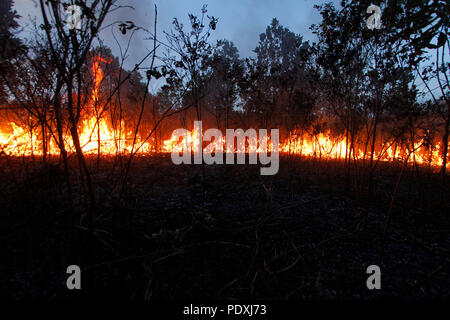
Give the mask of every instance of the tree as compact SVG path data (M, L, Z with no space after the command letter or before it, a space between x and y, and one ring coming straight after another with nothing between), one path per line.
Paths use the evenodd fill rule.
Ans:
M0 4L0 72L6 76L13 73L10 62L13 59L17 57L27 49L19 38L15 37L14 32L20 27L16 20L20 17L16 10L12 10L13 2L12 0L3 0ZM6 102L7 98L7 93L3 83L0 86L0 103Z
M216 119L218 128L221 129L222 118L224 115L225 119L224 124L225 128L229 128L229 120L232 111L237 101L239 92L238 84L242 77L244 70L243 61L239 58L239 54L237 49L232 42L226 40L222 41L223 46L217 50L210 63L211 67L207 75L207 85L209 94L207 98L213 109Z
M246 60L247 71L245 79L241 83L241 91L245 102L244 109L259 116L264 127L268 128L275 125L285 125L289 131L294 127L294 123L301 120L303 114L308 114L311 109L311 104L308 97L310 92L309 81L310 47L308 43L303 41L302 37L279 24L278 19L273 19L272 22L260 36L259 45L255 48L256 58Z
M44 2L40 0L40 4L43 21L42 28L46 33L52 59L58 71L56 87L53 102L65 167L68 166L62 131L63 124L62 113L62 108L67 110L70 126L70 131L80 168L81 177L88 193L88 206L86 220L90 230L93 226L93 212L95 205L95 196L91 177L80 142L78 126L82 108L81 98L82 80L82 67L86 64L88 54L91 48L92 43L97 35L104 20L115 0L107 0L102 2L94 1L92 3L80 2L82 6L84 19L82 20L81 29L67 28L63 13L65 8L57 1ZM61 96L64 89L68 99L63 107Z
M421 0L405 1L388 1L388 16L391 22L391 43L401 42L401 49L398 58L409 63L417 75L422 81L437 110L440 114L443 120L442 147L442 163L441 172L442 178L441 199L444 197L448 156L448 149L450 130L450 88L449 75L450 65L446 59L450 50L449 28L450 22L450 13L448 2L443 0ZM435 88L440 90L435 94ZM436 85L436 88L431 87Z
M53 65L49 54L47 50L49 46L35 33L35 39L28 43L28 47L27 51L22 53L15 58L9 61L9 68L12 74L2 74L1 79L8 91L7 92L19 106L13 108L16 114L26 119L30 135L31 144L37 140L37 145L30 145L33 157L34 155L33 151L40 147L42 148L42 161L46 162L47 156L52 140L58 144L58 138L55 134L54 129L55 128L52 115L52 99L56 76L56 69Z
M329 105L344 124L347 134L347 145L346 160L348 167L351 156L355 157L355 135L358 130L357 116L361 111L366 112L368 117L366 146L370 143L370 152L368 186L368 196L371 195L374 171L378 162L376 158L376 144L379 134L379 126L387 107L387 93L404 74L408 72L409 66L402 65L395 58L401 47L401 41L391 41L391 27L392 23L387 13L383 11L383 21L381 30L366 28L366 11L371 1L341 1L342 8L338 11L331 3L318 7L323 18L322 24L312 27L320 39L317 46L318 60L326 87L325 91ZM387 145L382 145L379 154L383 153ZM379 3L384 10L387 4ZM412 82L407 84L411 90Z
M202 113L200 101L205 95L204 89L205 79L211 58L216 48L222 44L219 40L216 47L209 42L212 30L215 30L218 21L215 17L207 15L207 7L205 4L201 10L200 18L189 13L190 31L185 31L183 24L179 22L177 18L174 18L173 23L174 30L165 33L167 42L166 46L168 50L165 57L163 59L164 65L162 69L162 75L167 76L166 80L169 86L172 86L174 90L178 91L179 96L188 101L187 104L191 104L195 106L198 121L202 119Z

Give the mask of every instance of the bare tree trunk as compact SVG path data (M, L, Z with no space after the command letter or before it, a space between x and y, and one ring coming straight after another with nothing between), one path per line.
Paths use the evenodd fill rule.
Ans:
M74 103L72 94L73 88L72 83L70 82L66 83L68 91L68 107L70 126L70 131L80 167L81 172L84 176L89 199L88 203L88 207L86 213L86 220L88 228L92 231L93 225L93 213L95 206L95 196L91 178L89 170L82 150L78 133L78 122L75 116L74 111Z
M367 200L370 201L372 192L373 185L374 165L373 166L374 159L377 131L379 112L379 103L380 105L378 87L376 90L375 112L374 114L373 129L373 130L371 146L371 151L369 167L368 189L367 192Z
M74 202L73 193L70 176L68 158L64 140L63 123L61 115L61 111L60 100L59 96L60 92L61 84L57 82L57 87L53 101L54 101L55 118L56 122L58 139L58 146L60 150L63 160L64 174L68 191L68 195L70 207L72 223L73 227L75 224L75 217Z
M442 156L443 164L442 162L441 174L442 178L441 185L441 190L440 195L441 203L443 202L445 198L446 178L446 167L447 163L448 147L449 140L450 120L450 105L448 102L447 105L447 116L445 124L444 133L442 140L443 147Z
M101 136L100 125L100 119L101 115L99 115L97 104L97 102L95 102L96 106L95 107L96 114L97 132L97 144L98 142L97 151L97 167L98 169L100 165L101 149L101 139L100 134Z
M42 158L42 162L45 163L46 163L47 157L47 135L45 123L45 115L44 113L43 119L40 120L41 127L42 141L42 154L43 152Z

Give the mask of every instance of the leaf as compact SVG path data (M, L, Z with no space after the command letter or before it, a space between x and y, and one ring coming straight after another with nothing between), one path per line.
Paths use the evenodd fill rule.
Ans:
M154 69L153 72L153 77L154 75L155 79L159 80L157 79L161 78L162 75L161 74L158 70Z
M441 47L444 46L447 40L447 35L445 33L441 32L438 38L438 40L437 47Z
M126 34L127 26L125 23L122 23L118 25L120 30L124 36Z
M213 20L210 21L210 26L212 30L215 30L216 28L216 22Z

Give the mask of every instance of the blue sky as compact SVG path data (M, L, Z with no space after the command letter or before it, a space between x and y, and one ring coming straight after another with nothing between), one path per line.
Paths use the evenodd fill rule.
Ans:
M212 39L227 39L233 41L239 50L242 57L251 56L253 49L258 45L259 36L270 23L273 18L277 18L280 23L294 32L302 35L305 40L314 40L314 36L309 29L311 24L320 22L320 16L314 5L324 2L316 0L121 0L120 4L133 6L135 10L128 8L123 8L112 14L107 22L122 20L132 20L137 25L152 29L153 23L153 7L156 3L158 10L158 33L162 36L162 30L170 30L173 17L186 22L188 13L199 14L203 4L208 4L208 14L219 18L219 22L216 30L213 35ZM36 0L15 0L15 8L22 17L20 22L26 31L30 18L36 17L39 23L40 13ZM145 54L147 48L152 47L150 42L143 40L143 34L133 40L128 63L129 67L133 66L136 61ZM111 47L114 53L118 55L117 47L111 32L111 28L103 31L101 35L107 45ZM123 44L128 40L128 36L123 37L116 29L116 35Z
M131 6L135 9L124 7L111 14L104 25L118 20L122 21L131 20L137 25L151 30L153 29L154 5L158 6L158 34L162 38L162 31L171 29L174 16L187 25L187 17L189 13L199 15L203 4L208 5L208 14L219 18L219 22L215 31L212 36L212 40L225 39L232 41L238 49L241 57L251 56L259 40L259 36L271 22L273 18L277 18L281 24L294 32L303 36L305 40L314 40L314 36L309 28L312 24L321 22L320 15L313 5L325 2L317 0L121 0L117 3L126 6ZM36 19L41 24L41 15L37 0L15 0L15 8L21 17L20 22L24 31L30 30L29 26L31 19ZM140 60L152 46L151 42L145 39L145 33L136 34L132 41L128 56L124 65L128 69L132 69L136 62ZM112 48L114 54L118 57L120 52L112 34L111 27L101 32L101 37L106 45ZM116 26L115 35L123 47L127 44L130 35L122 36ZM155 93L162 84L158 82L151 82L150 91Z
M302 35L305 40L314 41L315 37L309 28L313 23L320 23L321 17L313 5L328 2L333 2L338 6L340 1L334 0L325 1L317 0L119 0L118 4L125 6L130 6L134 8L121 8L110 15L104 25L117 21L132 20L136 25L153 30L154 4L158 6L158 34L161 39L163 30L169 31L172 26L172 19L176 17L187 25L187 13L199 14L203 4L208 4L208 14L219 18L218 26L212 36L212 40L227 39L235 43L242 58L251 56L259 40L259 34L265 31L273 18L277 18L283 26L298 34ZM146 34L142 33L135 35L131 42L129 53L124 65L128 69L132 69L136 62L140 60L152 46L151 42L145 40ZM39 24L41 15L37 0L15 0L15 8L22 17L20 21L26 34L31 19L36 18ZM100 33L104 43L112 49L114 54L118 57L120 52L112 34L112 28L107 28ZM130 35L122 36L116 26L114 33L123 47L127 44ZM152 82L149 89L154 93L162 84L158 82ZM419 84L422 90L424 84Z

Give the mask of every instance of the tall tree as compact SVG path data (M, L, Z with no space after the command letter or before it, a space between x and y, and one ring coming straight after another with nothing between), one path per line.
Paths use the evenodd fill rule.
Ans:
M86 221L89 228L93 228L93 213L95 206L95 194L90 172L87 165L80 141L78 124L80 119L82 108L81 96L83 80L82 69L87 62L87 58L94 40L97 36L105 18L114 4L115 0L97 1L83 1L77 2L82 11L79 29L66 23L65 12L66 6L57 1L48 1L40 0L40 5L43 21L42 28L46 35L52 59L57 71L57 79L53 102L63 157L66 169L68 165L63 136L63 109L67 111L70 133L72 138L80 168L81 177L87 191L87 200ZM62 98L63 92L67 97L65 102Z
M219 130L222 126L222 119L225 118L223 123L225 128L229 128L229 119L238 98L238 84L241 80L244 70L243 61L239 58L239 54L237 49L232 42L224 39L222 48L219 48L212 58L210 71L208 72L207 79L207 85L209 94L207 98L215 114L217 123Z
M410 64L418 77L422 80L428 93L435 105L443 120L442 140L442 165L441 169L442 179L441 197L444 197L448 159L448 150L450 130L450 65L448 61L450 50L449 28L450 24L450 7L447 0L427 0L395 1L389 0L386 14L391 22L391 43L401 41L401 50L398 58Z
M401 65L395 57L400 51L402 41L391 41L391 27L392 23L387 13L383 13L381 29L368 29L366 9L371 5L370 1L343 0L341 4L341 9L336 9L331 3L318 7L323 19L322 24L312 27L319 37L318 48L318 62L321 67L325 80L330 82L325 91L328 95L330 105L345 125L347 133L347 166L352 155L355 156L355 135L357 130L356 115L360 110L367 110L368 120L368 131L367 142L370 146L368 188L368 195L371 195L374 171L377 163L376 158L378 131L383 114L386 110L387 93L410 66ZM383 10L387 8L385 3L377 3ZM407 84L412 88L412 83Z
M293 121L301 112L301 108L308 105L302 105L301 95L305 95L309 90L307 84L308 67L310 56L309 44L303 41L302 37L279 24L278 19L273 19L272 22L260 36L259 45L255 48L256 58L246 59L247 73L246 77L241 84L241 89L245 102L245 111L258 115L266 128L282 124L289 128L293 127ZM284 115L280 119L279 115Z
M14 72L10 64L9 61L25 51L25 47L20 39L15 36L15 32L19 27L17 19L21 17L17 14L17 11L12 9L13 5L13 0L4 0L0 2L0 73L7 75ZM3 82L0 85L0 103L4 102L7 98L7 93Z
M211 32L216 29L218 20L213 16L207 16L207 7L205 4L201 10L201 15L198 17L189 13L190 30L185 30L183 24L175 17L173 21L173 30L165 33L167 42L165 45L168 49L166 56L162 59L165 65L162 69L162 73L166 78L167 83L175 89L186 100L188 105L194 105L198 120L202 120L202 114L201 101L205 95L204 85L209 63L216 47L216 46L210 43ZM221 45L220 40L217 46Z

